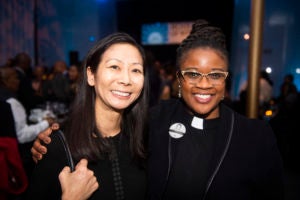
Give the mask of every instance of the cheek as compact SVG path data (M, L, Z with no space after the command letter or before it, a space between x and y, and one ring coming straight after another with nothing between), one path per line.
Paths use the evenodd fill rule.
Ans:
M135 86L141 90L143 89L144 83L144 77L136 77L132 78L132 81Z
M114 82L116 78L115 79L115 75L112 75L114 74L103 72L101 72L92 77L91 78L92 81L95 86L98 85L98 87L102 87L105 86L105 87L111 84L113 83L111 82Z
M181 83L182 92L183 91L187 91L191 90L191 86L190 85L185 83Z
M224 96L225 94L225 86L220 86L217 90L220 95Z
M142 91L144 86L144 82L140 83L142 84L137 85L138 94L140 95Z

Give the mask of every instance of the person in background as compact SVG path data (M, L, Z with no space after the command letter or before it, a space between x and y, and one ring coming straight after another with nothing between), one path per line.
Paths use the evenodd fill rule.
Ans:
M258 95L259 105L258 114L261 119L263 119L266 110L269 109L270 105L270 101L272 100L273 96L273 82L270 78L269 74L264 70L263 69L260 73L259 80L259 97ZM246 81L242 84L239 95L240 99L239 104L234 106L242 106L240 107L236 107L237 111L245 115L246 109L247 104L246 103L247 94L248 82Z
M8 57L10 58L7 58L3 66L10 67L14 67L14 58L12 57Z
M32 62L30 55L24 52L19 52L14 58L13 65L17 73L19 81L20 81L19 88L17 92L17 97L24 107L26 111L27 115L29 115L31 109L35 108L36 104L36 102L34 96L34 91L31 84L32 76L31 62Z
M151 50L146 50L146 61L145 66L146 66L148 70L150 87L149 98L149 107L150 107L157 104L159 102L160 98L160 93L161 89L160 89L162 82L162 80L160 76L161 62L159 61Z
M177 93L175 93L175 88L177 87L176 74L176 70L175 65L172 61L168 61L164 63L161 68L161 79L162 81L160 91L160 100L164 100L172 98L177 98ZM174 87L174 83L176 84Z
M270 107L271 100L273 99L273 82L270 77L268 73L264 70L262 72L261 70L259 81L259 102L259 115L262 119L264 115L266 110L268 110Z
M226 91L226 79L228 75L228 55L225 36L221 29L203 20L197 20L194 24L190 34L179 46L177 50L177 77L179 89L178 99L161 100L159 104L150 109L149 120L149 138L148 149L149 153L148 164L148 199L184 199L221 200L228 199L233 200L284 199L283 163L276 142L275 136L271 128L265 120L251 119L237 113L223 103L224 96ZM31 151L35 160L43 161L47 155L47 149L41 145L40 140L47 143L51 142L48 136L52 131L48 130L39 134Z
M13 116L16 135L18 142L19 149L22 161L28 177L29 177L34 166L34 162L31 158L30 150L32 143L36 137L38 133L44 130L50 126L56 120L51 117L46 117L41 121L35 124L28 124L28 116L25 109L23 105L17 98L17 93L19 86L20 82L18 78L17 73L15 69L10 67L0 67L0 100L4 101L10 104Z
M297 101L296 100L298 96L298 91L296 86L294 82L294 76L291 74L286 74L284 77L282 84L280 86L280 93L277 99L277 103L279 104L280 109L282 109L286 111L292 111L294 106Z
M80 69L81 63L77 63L79 64L74 64L69 67L68 72L69 78L70 94L70 103L73 102L74 99L77 93L78 89L79 82L81 77L80 76Z
M68 104L70 99L69 80L67 68L67 64L63 60L59 60L55 62L53 66L53 70L52 74L49 75L48 80L47 89L48 93L47 96L47 100L54 102L58 102Z
M38 133L47 128L54 122L54 119L50 117L43 120L38 123L34 124L27 124L27 115L25 109L23 105L17 98L16 92L18 91L19 86L20 82L17 76L16 70L12 68L6 67L0 67L0 99L8 102L11 106L15 124L17 138L19 143L24 143L32 141L35 139Z
M13 114L12 113L10 104L5 101L0 100L0 157L0 164L1 168L0 173L1 180L0 181L0 200L16 200L20 198L22 194L26 191L28 184L28 178L25 171L20 155L14 122Z
M300 95L294 82L294 76L291 74L286 74L280 87L280 93L276 100L276 111L275 116L271 118L269 122L274 131L277 138L278 143L284 162L285 168L289 170L293 170L297 171L300 166L300 161L299 157L300 153L300 145L299 147L300 136L297 131L299 127L300 118L299 114L300 110Z
M39 66L35 66L33 70L32 78L31 82L33 90L34 90L34 94L36 101L36 105L46 104L46 96L47 92L46 90L47 80L46 67L41 65L37 65Z
M144 199L146 194L146 152L144 142L146 130L148 83L144 51L141 47L132 37L125 33L114 33L102 39L89 51L83 64L82 77L69 117L69 121L65 127L65 136L75 163L78 163L74 172L70 173L70 168L66 167L67 161L63 148L56 133L51 134L51 143L47 146L48 152L44 158L37 164L30 181L27 199L33 200L38 199L73 199L74 195L78 199ZM86 177L85 182L79 179ZM84 184L90 180L92 184Z

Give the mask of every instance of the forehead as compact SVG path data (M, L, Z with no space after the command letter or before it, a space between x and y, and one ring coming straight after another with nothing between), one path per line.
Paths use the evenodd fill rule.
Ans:
M76 66L72 65L69 67L70 72L71 71L78 71L78 68Z
M223 55L218 50L210 48L196 48L188 51L185 55L182 60L182 65L184 66L188 65L193 66L222 66L227 67L227 62Z
M224 57L219 50L208 47L204 48L196 48L189 50L186 54L186 55L189 59L192 58L202 58L204 57L214 59L219 59L224 60Z
M119 44L114 44L107 49L104 53L103 56L103 60L106 61L111 59L115 59L130 63L139 63L143 64L143 61L142 56L137 48L137 47L134 46L130 44L125 43L121 43Z

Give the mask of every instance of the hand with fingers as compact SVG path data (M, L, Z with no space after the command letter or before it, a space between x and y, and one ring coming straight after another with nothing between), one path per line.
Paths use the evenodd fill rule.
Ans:
M53 123L52 126L43 131L39 133L35 140L31 149L32 157L35 163L36 163L43 158L43 155L47 153L47 148L42 144L49 144L51 141L50 135L54 130L58 130L60 127L58 123Z
M96 189L98 189L99 185L93 171L89 170L87 167L88 161L85 159L81 159L79 163L76 165L75 170L74 172L71 172L70 167L64 167L62 171L60 172L59 176L59 180L61 185L62 193L62 200L84 200L89 198Z

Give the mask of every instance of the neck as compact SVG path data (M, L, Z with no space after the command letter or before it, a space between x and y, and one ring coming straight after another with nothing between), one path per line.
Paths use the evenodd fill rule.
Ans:
M96 106L96 124L98 129L103 137L111 137L116 135L120 133L121 129L121 127L122 113L107 109L103 109L99 106Z

